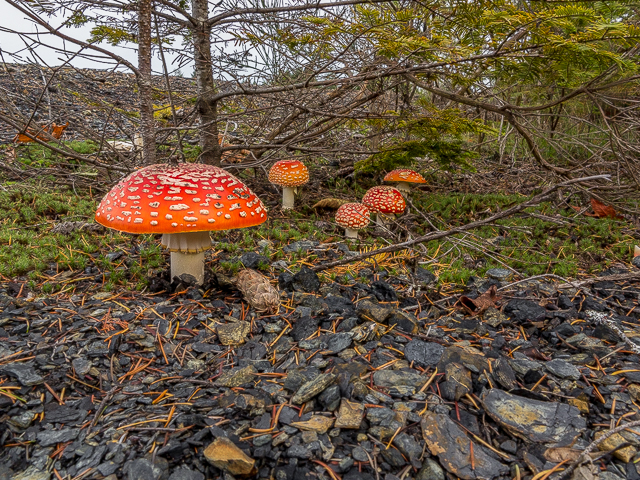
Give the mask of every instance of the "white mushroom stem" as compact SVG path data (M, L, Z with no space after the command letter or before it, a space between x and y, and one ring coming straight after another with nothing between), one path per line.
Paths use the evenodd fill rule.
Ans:
M295 196L296 187L283 187L283 200L282 209L293 209L294 207Z
M205 256L204 252L211 247L211 243L209 232L205 231L193 232L169 234L164 234L160 243L171 251L171 280L176 276L180 277L184 273L189 274L196 278L196 282L200 285L204 283L204 266Z
M349 228L346 228L345 231L345 237L348 239L357 240L358 238L358 230Z
M176 251L170 253L171 273L171 279L177 276L178 277L185 273L195 276L197 285L202 285L204 282L204 267L205 255L204 251L196 253L188 253Z
M399 182L394 186L404 195L408 194L411 190L411 184L408 182Z
M389 222L390 224L391 216L387 215L377 212L376 215L376 224L380 226L381 227L385 227Z

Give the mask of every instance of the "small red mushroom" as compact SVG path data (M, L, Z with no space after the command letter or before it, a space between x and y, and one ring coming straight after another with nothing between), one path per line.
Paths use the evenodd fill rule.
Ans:
M347 238L356 240L358 237L358 230L366 227L370 222L370 210L364 205L360 203L347 203L340 206L337 210L335 219L337 224L345 228L345 235Z
M297 187L308 183L309 179L309 172L306 166L301 162L297 160L282 160L275 163L269 171L269 182L283 187L283 200L282 209L294 209L294 196L297 191Z
M361 202L368 207L371 211L376 212L376 223L381 226L385 226L385 215L395 214L404 212L406 207L406 203L400 191L393 187L387 186L377 186L367 190Z
M427 183L423 176L417 172L409 169L395 169L387 174L384 178L384 181L391 182L395 182L395 187L403 193L407 193L410 191L412 183L418 183L422 184Z
M212 247L208 231L244 228L260 224L267 220L266 209L258 197L238 179L223 169L209 165L184 163L177 166L163 165L152 165L141 169L124 178L105 195L98 207L95 217L97 222L107 227L124 232L137 234L148 233L163 234L161 243L171 251L171 278L187 273L193 275L200 285L204 279L204 251Z

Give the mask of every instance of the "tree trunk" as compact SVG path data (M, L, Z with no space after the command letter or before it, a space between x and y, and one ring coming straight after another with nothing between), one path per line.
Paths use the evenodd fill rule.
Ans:
M142 161L144 165L156 164L156 154L155 131L153 112L151 75L151 20L152 4L153 0L139 0L138 9L138 65L139 75L137 80L139 91L140 126L142 141Z
M200 160L206 164L220 166L221 160L221 148L218 142L217 113L217 102L212 99L216 93L216 88L213 76L211 49L211 28L205 24L208 17L208 0L192 0L192 14L197 23L192 27L194 47L195 75L197 88L198 111L200 123L199 136L199 143L202 150Z

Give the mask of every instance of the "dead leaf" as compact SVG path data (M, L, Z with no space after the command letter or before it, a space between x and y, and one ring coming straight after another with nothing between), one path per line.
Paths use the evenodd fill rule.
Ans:
M623 217L617 213L613 207L606 205L594 198L592 198L591 203L594 213L592 214L584 214L589 216L593 216L597 218L607 218L622 219Z
M324 208L337 209L344 204L349 203L349 200L340 199L334 198L328 198L318 201L312 208L316 209L317 208Z
M459 302L468 313L472 315L480 315L486 310L491 307L496 307L495 303L498 299L496 286L492 285L485 293L475 299L472 299L466 296L460 296Z

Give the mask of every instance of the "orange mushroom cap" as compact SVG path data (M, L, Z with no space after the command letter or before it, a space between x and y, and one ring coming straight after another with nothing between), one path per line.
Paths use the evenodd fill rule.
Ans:
M368 207L360 203L348 203L340 206L337 211L335 219L337 224L345 228L357 230L366 227L370 222L370 211Z
M365 194L361 202L373 211L385 214L403 213L406 207L406 203L400 191L393 187L387 186L377 186L368 190Z
M267 218L266 208L257 196L237 178L221 168L202 164L182 164L174 166L160 164L146 167L131 174L122 180L107 193L99 205L95 217L97 222L107 227L130 233L177 233L245 228L263 223Z
M294 187L306 184L309 179L309 172L306 166L301 162L297 160L282 160L275 163L270 169L268 178L271 183L285 187Z
M395 182L420 183L427 183L423 176L417 172L409 169L395 169L390 172L384 177L384 181Z

